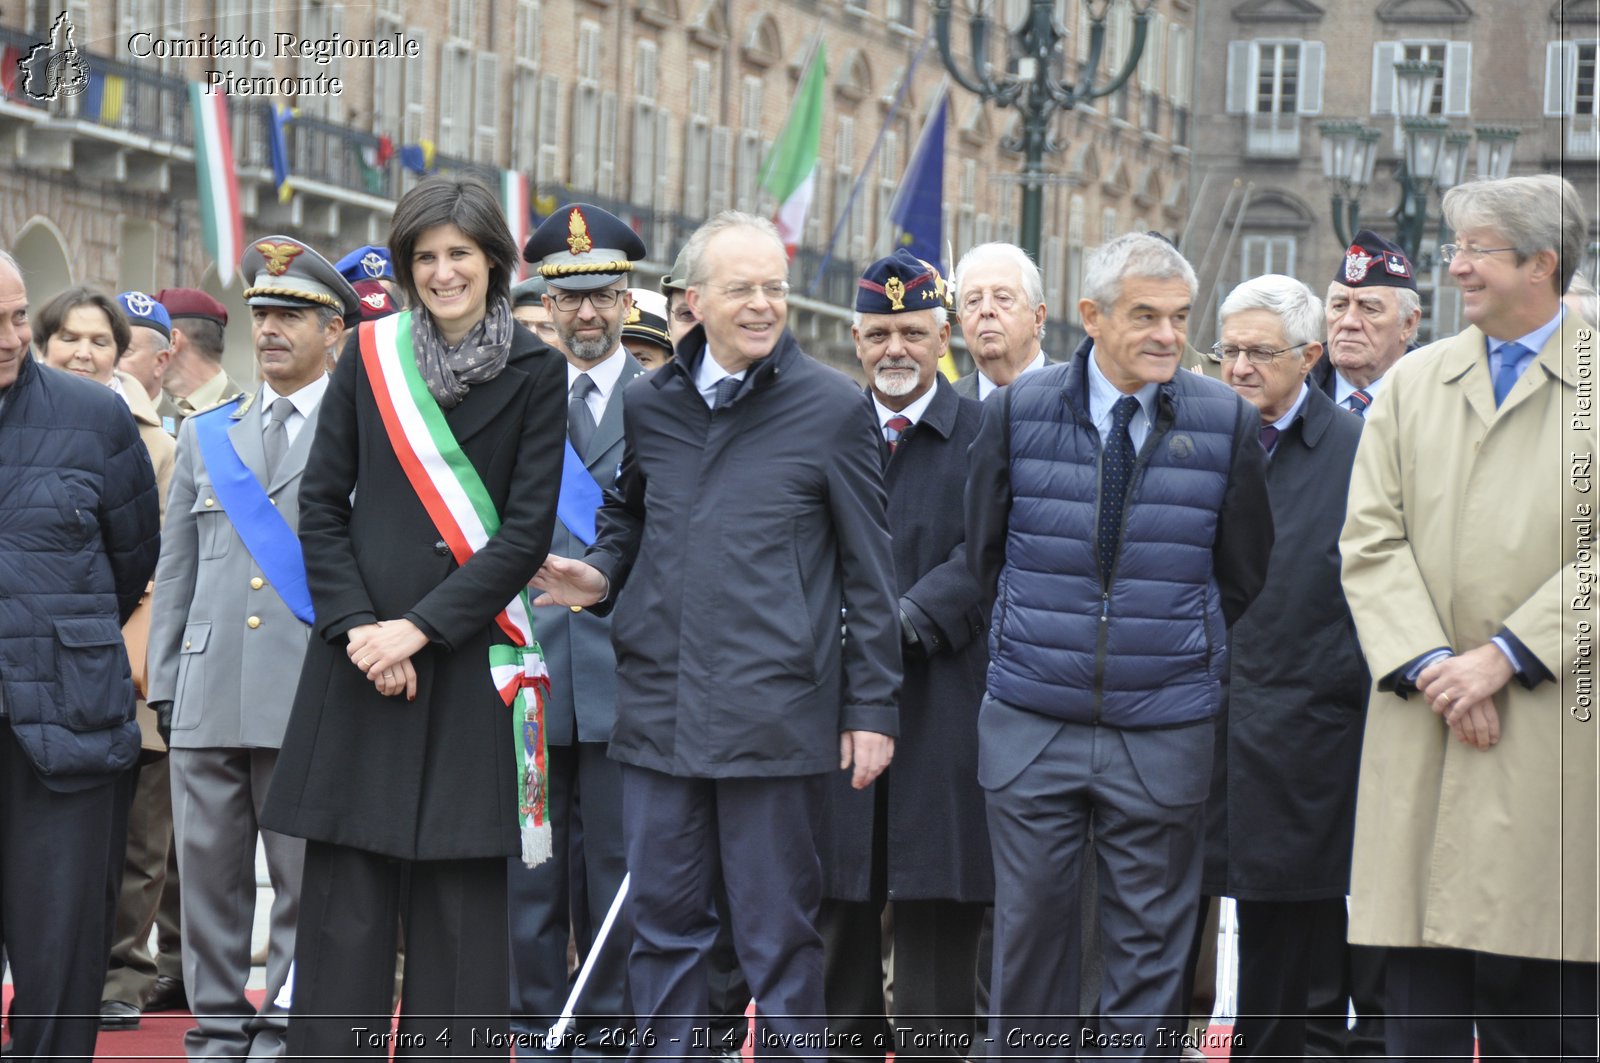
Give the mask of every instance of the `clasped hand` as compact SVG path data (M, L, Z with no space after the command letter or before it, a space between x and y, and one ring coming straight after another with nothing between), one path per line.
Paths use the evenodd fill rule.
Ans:
M356 626L347 633L347 656L374 684L380 694L387 697L404 693L408 701L415 700L417 683L416 674L411 658L427 644L427 638L410 620L400 619Z
M1426 698L1435 714L1441 716L1459 740L1481 750L1488 750L1500 740L1500 723L1492 698L1514 675L1511 664L1499 648L1491 642L1465 653L1440 660L1423 669L1417 678L1416 685Z

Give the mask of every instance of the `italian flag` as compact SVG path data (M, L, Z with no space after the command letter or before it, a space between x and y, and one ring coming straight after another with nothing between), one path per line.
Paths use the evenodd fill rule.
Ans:
M779 203L773 219L791 257L800 242L806 215L815 194L825 93L826 67L824 45L820 42L802 80L795 104L760 176L760 186Z
M229 285L242 256L244 236L226 93L207 93L202 83L193 81L188 88L194 124L194 151L204 244L215 261L220 284L225 288Z
M529 195L529 182L526 174L508 170L501 173L502 206L515 246L520 250L526 243L531 234L531 207ZM527 274L527 265L519 257L515 274L512 279L513 283L523 280Z

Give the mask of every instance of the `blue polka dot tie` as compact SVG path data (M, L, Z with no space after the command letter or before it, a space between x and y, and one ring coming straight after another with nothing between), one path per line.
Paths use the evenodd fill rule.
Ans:
M1135 413L1139 408L1138 400L1130 395L1117 400L1113 408L1113 422L1103 450L1101 464L1101 499L1098 528L1098 544L1102 586L1110 587L1112 571L1120 538L1125 499L1134 464L1135 454L1128 428Z
M732 402L739 389L742 382L740 379L729 376L718 381L715 386L714 410L723 408Z

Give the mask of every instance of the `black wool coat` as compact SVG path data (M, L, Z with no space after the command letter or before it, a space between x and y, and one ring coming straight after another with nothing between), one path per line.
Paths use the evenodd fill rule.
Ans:
M475 387L445 418L497 507L503 526L464 566L458 566L412 487L389 441L354 336L339 360L323 403L300 494L300 534L317 619L261 822L276 831L405 859L456 859L518 854L514 722L489 677L488 646L509 641L492 621L542 564L552 538L566 432L564 359L517 325L509 363L495 379ZM414 622L431 640L412 660L417 672L417 698L383 697L346 656L346 633L356 625L403 617Z
M899 605L916 631L921 648L906 651L900 703L900 733L890 769L866 790L854 791L844 775L830 779L818 844L824 871L824 897L842 900L945 900L992 903L993 875L983 792L977 782L977 717L985 685L988 622L977 585L966 562L963 498L967 475L967 453L981 422L982 406L940 378L931 403L891 456L880 438ZM887 897L873 897L871 877L875 837L874 806L879 788L887 787Z
M612 635L618 666L618 713L608 755L625 763L680 777L777 777L827 773L839 767L839 732L854 729L896 735L900 639L876 420L863 393L848 377L809 358L786 330L770 354L752 365L732 402L712 412L694 383L706 351L703 328L680 341L674 361L626 386L622 470L597 516L597 539L584 559L608 576L611 596L593 608L603 615L614 607ZM841 647L840 603L849 605L851 621Z
M1230 630L1231 667L1226 709L1217 720L1213 783L1209 799L1205 885L1207 893L1249 900L1286 902L1341 897L1348 891L1356 792L1369 680L1341 583L1338 544L1362 419L1338 406L1313 384L1299 418L1280 437L1268 467L1267 486L1276 533L1264 589Z

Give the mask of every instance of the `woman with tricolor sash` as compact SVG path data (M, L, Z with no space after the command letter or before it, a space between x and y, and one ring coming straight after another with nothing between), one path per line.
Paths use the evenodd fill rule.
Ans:
M389 241L394 268L414 310L363 324L336 365L302 483L300 530L316 623L262 823L307 841L288 1042L292 1057L481 1053L484 1031L505 1029L509 987L505 857L519 853L531 863L547 855L542 704L548 683L525 589L551 543L566 431L564 360L512 319L509 299L518 253L495 195L476 181L431 177L399 200ZM402 933L407 953L398 1038L389 1037L396 950Z

